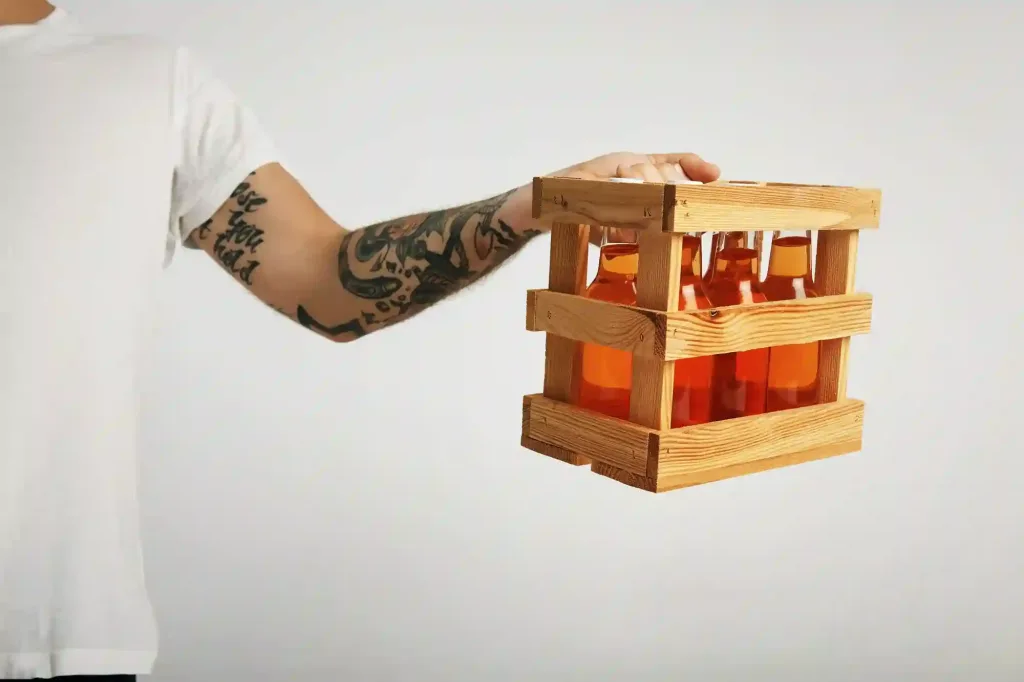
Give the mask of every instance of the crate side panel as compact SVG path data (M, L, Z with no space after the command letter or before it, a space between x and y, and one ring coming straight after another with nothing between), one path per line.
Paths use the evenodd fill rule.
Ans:
M584 454L596 460L607 462L631 472L646 474L648 460L652 456L651 441L654 434L651 430L625 421L608 417L561 402L534 395L526 397L523 436L572 452Z
M672 486L676 479L682 480L703 473L801 453L801 457L813 459L817 451L828 452L841 445L857 443L861 440L864 406L861 401L848 399L839 402L740 418L677 429L659 434L658 486Z
M854 294L845 296L831 296L671 313L667 315L665 334L665 358L680 359L783 345L833 339L868 333L871 325L872 299L871 294Z

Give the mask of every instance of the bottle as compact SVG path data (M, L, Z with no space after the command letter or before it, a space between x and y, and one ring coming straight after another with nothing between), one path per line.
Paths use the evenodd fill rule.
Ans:
M676 428L710 422L713 355L679 360L675 361L671 427ZM706 295L702 278L701 235L696 233L688 233L683 236L679 302L678 309L682 311L711 308L711 304Z
M771 412L816 404L818 397L818 375L819 341L803 344L777 346L770 348L767 394L767 411ZM812 298L818 295L814 288L811 272L811 235L809 231L775 231L773 235L767 274L762 284L762 290L768 301L777 301Z
M581 373L577 404L581 407L599 412L612 417L628 420L632 379L632 356L630 352L585 342L582 347ZM602 228L602 235L597 274L582 295L588 298L628 305L636 305L636 281L639 259L638 242L609 242L609 229Z
M725 268L726 262L719 263L717 257L718 252L726 248L740 248L744 243L743 232L723 232L712 235L710 254L711 253L709 266L704 274L703 281L706 287L710 282L713 274L720 268ZM758 270L755 263L754 269L756 273Z
M712 421L764 413L766 405L766 390L769 354L769 348L714 355L711 414ZM764 302L766 298L759 288L759 241L753 232L731 232L717 237L712 272L705 290L713 306L729 306Z

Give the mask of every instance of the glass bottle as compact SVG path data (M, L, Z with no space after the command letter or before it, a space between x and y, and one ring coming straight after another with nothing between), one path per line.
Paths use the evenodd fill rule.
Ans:
M714 355L711 416L714 421L762 413L765 411L769 348ZM713 257L713 270L705 289L710 302L715 306L729 306L764 302L766 298L760 289L758 273L759 263L759 241L753 232L729 232L715 240L716 251Z
M674 371L673 400L671 427L676 428L710 421L713 356L676 360ZM706 295L702 278L702 261L701 234L688 233L683 236L680 282L679 311L711 308L711 304Z
M777 346L770 348L767 394L767 412L775 411L816 404L818 396L818 375L819 341L803 344ZM813 284L811 270L811 256L812 242L810 231L777 231L773 233L767 274L762 284L762 290L769 301L804 299L818 296Z
M582 346L581 373L577 405L620 419L629 419L630 396L632 377L632 356L630 352L584 342ZM636 305L636 282L639 256L635 233L620 238L634 241L609 242L609 228L602 228L602 234L597 274L582 295L588 298L628 305Z
M723 268L727 265L725 261L719 262L717 256L720 251L729 248L740 248L745 244L743 232L721 232L712 235L710 253L710 263L704 275L703 280L706 288L710 282L712 277L716 271ZM758 272L757 264L755 262L753 271Z

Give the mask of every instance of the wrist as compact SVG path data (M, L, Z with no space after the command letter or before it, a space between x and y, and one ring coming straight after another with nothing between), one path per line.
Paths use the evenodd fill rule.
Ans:
M548 232L551 226L533 218L533 183L518 187L512 191L499 214L501 218L519 234L534 232Z

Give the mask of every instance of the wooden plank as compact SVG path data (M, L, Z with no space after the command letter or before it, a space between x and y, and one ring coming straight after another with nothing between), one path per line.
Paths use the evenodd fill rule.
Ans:
M665 200L664 185L653 183L619 183L608 181L594 181L569 178L542 177L534 179L533 212L535 218L551 221L643 230L663 230Z
M855 287L855 277L859 232L855 231L820 232L818 238L815 273L816 287L821 295L853 294ZM845 337L822 341L819 353L819 402L828 403L846 398L847 374L850 338Z
M523 436L567 451L585 453L592 458L610 463L620 468L645 475L648 461L652 454L651 445L654 432L641 426L595 413L575 406L536 395L524 397L524 421Z
M859 449L862 432L864 405L860 400L849 400L692 426L663 433L657 437L659 461L657 483L658 490L667 490L804 461L809 461Z
M714 184L680 184L667 186L673 193L665 212L668 219L663 229L674 232L737 231L757 231L798 229L825 230L874 229L878 227L882 193L875 189L775 183L751 184Z
M624 305L542 290L530 290L528 294L528 309L527 330L540 331L580 341L654 357L664 357L665 327L666 321L663 313Z
M524 435L521 438L521 446L525 448L560 461L576 466L583 466L591 463L590 459L572 451L542 442Z
M667 476L654 483L654 492L661 493L771 470L819 460L859 451L862 447L861 439L857 439L813 448L809 450L726 466L714 469L695 472L683 475ZM643 489L644 481L617 480Z
M633 473L603 462L594 461L591 467L592 472L638 489L650 492L658 492L657 481L655 477Z
M870 329L873 297L866 293L754 304L668 313L540 290L528 291L528 329L631 352L638 356L672 360L782 345L833 339L868 333Z
M585 290L587 265L589 228L583 225L556 223L552 227L549 269L549 290L578 295ZM580 372L580 344L574 340L549 334L546 340L544 386L544 395L550 398L570 402L576 395Z
M652 231L639 232L639 256L637 286L637 307L669 312L678 310L682 243L682 236ZM637 355L633 357L632 384L630 403L630 421L657 430L668 429L671 424L674 363L655 357Z
M873 296L864 293L841 296L830 296L670 313L667 315L664 344L666 359L681 359L783 345L842 338L870 332Z

